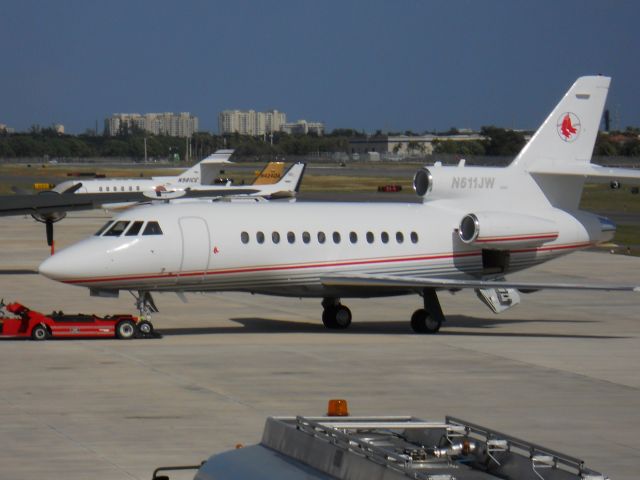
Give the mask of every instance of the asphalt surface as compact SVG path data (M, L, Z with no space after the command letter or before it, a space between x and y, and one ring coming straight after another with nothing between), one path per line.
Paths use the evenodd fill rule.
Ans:
M321 326L319 301L235 294L189 295L185 305L173 293L155 296L160 310L153 322L164 338L140 340L53 340L42 343L0 339L0 478L15 480L49 478L70 480L149 479L156 466L197 464L212 453L259 441L266 415L324 415L328 398L347 398L355 415L409 414L439 421L448 413L585 459L587 465L616 479L637 479L640 423L640 294L618 293L542 292L523 296L523 304L496 317L468 291L440 296L448 321L438 336L412 335L407 319L420 304L418 297L346 301L355 316L350 331L329 333ZM32 272L48 254L43 227L28 217L0 218L0 296L44 312L61 309L68 313L134 313L133 300L127 293L116 299L91 298L83 288L58 284ZM522 279L640 283L640 258L585 252L570 255L518 276ZM73 213L55 227L59 248L92 233L108 218L101 212ZM172 475L173 479L192 478L192 474Z

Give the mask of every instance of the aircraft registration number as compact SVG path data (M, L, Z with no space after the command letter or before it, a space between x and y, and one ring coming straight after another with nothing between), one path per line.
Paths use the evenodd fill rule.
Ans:
M495 177L474 177L454 176L452 178L451 189L493 189L495 182Z

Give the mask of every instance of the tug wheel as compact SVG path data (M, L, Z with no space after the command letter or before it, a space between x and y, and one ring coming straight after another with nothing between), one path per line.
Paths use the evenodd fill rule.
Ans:
M31 334L31 338L36 341L41 341L45 340L49 337L49 333L47 329L44 325L40 324L38 324L32 329Z
M133 338L136 332L136 328L134 323L130 320L123 320L118 322L116 326L116 337L120 339L129 339Z

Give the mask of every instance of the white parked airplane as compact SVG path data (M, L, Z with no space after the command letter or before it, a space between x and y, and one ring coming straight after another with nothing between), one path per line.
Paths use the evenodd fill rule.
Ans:
M151 291L240 291L272 295L322 298L324 324L329 328L347 328L352 314L339 300L346 297L369 297L416 293L423 295L424 307L414 312L410 323L416 332L436 333L445 319L435 291L472 288L496 313L519 301L518 291L531 291L545 288L568 289L640 291L639 287L627 286L508 282L506 275L612 238L616 227L608 219L578 210L583 185L586 179L640 179L640 171L628 169L609 169L589 163L611 79L594 75L578 79L513 162L506 168L435 166L421 169L414 177L414 190L425 199L422 204L372 203L208 203L197 201L135 208L112 220L93 236L54 255L40 264L40 274L61 282L90 288L93 295L115 296L121 290L137 291L138 306L143 314L154 309Z
M74 193L79 194L130 192L155 192L157 188L162 187L166 189L183 189L188 186L211 185L216 177L216 168L221 163L229 163L228 159L233 154L234 150L218 150L179 175L145 178L129 178L67 180L60 183L52 190L62 193L75 188ZM218 184L215 188L222 188Z

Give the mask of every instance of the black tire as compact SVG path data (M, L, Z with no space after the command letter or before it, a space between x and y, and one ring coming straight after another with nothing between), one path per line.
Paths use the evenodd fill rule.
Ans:
M329 329L340 330L346 329L350 326L352 319L352 315L350 309L343 305L337 305L329 308L325 308L322 315L322 320L325 327Z
M336 328L335 323L335 307L328 307L323 310L322 317L322 321L324 325L327 329L334 329Z
M136 333L136 327L134 323L130 320L123 320L117 323L115 333L117 338L122 339L130 339L134 337Z
M32 329L31 334L31 338L36 341L43 341L49 338L49 332L45 326L41 324L38 324Z
M138 333L142 336L149 336L153 334L154 330L152 323L146 320L141 320L143 321L139 321L136 325Z
M441 322L434 319L429 315L425 309L417 309L413 314L411 318L411 326L414 332L424 334L434 334L438 332L441 326Z

